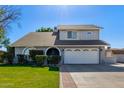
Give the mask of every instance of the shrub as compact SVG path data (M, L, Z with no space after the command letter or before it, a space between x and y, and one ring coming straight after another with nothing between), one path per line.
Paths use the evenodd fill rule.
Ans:
M48 56L42 55L36 55L35 58L37 65L43 65L47 57Z
M3 56L2 54L2 60L6 59L8 64L12 64L13 62L13 58L14 58L13 54L9 53L10 52L5 52Z
M12 54L11 53L7 53L7 55L8 63L11 64L13 63L13 58L14 58Z
M35 56L38 55L43 55L43 50L30 50L29 53L32 60L35 61Z
M5 57L4 57L6 52L2 51L0 51L0 63L3 63Z
M15 51L13 47L9 47L8 45L7 49L7 53L5 53L5 57L8 61L8 64L12 64L13 62L14 55L14 51Z
M55 65L59 63L61 59L61 56L55 55L50 55L52 56L48 56L47 60L48 60L50 64L54 64Z
M25 62L25 55L21 54L18 54L17 57L18 57L18 61L20 64L24 64Z
M0 50L0 62L4 62L4 60L8 60L7 61L8 64L12 64L13 63L14 53L14 48L13 47L9 47L8 45L7 50L7 52Z
M49 71L59 71L59 67L49 67Z

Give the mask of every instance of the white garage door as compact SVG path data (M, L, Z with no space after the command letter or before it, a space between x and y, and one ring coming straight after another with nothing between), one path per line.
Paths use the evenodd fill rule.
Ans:
M74 48L76 49L72 48L74 49L69 48L67 49L65 49L64 52L64 64L98 64L99 62L99 49L97 48L86 48L80 49L76 48L78 49Z

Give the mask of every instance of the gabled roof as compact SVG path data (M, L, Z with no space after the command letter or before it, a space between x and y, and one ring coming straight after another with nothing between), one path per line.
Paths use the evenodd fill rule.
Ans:
M83 31L86 30L84 31L89 30L95 31L100 29L103 28L95 25L59 25L58 24L57 29L61 31L72 30L79 31Z
M73 46L74 45L108 45L107 43L101 40L59 40L56 34L58 33L56 32L57 33L49 32L32 32L28 34L23 37L12 44L11 43L11 47L38 47L53 46L59 46L63 45L64 46L69 45Z

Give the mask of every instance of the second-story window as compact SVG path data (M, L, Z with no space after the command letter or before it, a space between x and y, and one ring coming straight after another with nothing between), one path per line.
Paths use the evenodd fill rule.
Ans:
M77 37L77 32L68 31L67 33L67 37L71 39L76 39Z
M77 32L73 32L73 34L72 38L75 39L77 38Z
M70 38L72 38L72 31L68 31L67 33L67 37Z
M91 32L86 32L89 34L91 34Z

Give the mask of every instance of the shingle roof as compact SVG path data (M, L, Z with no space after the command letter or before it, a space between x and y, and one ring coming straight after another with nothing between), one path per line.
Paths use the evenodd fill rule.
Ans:
M68 30L72 30L79 31L77 30L81 31L86 30L91 30L92 28L92 32L94 30L100 30L98 29L103 28L95 25L58 25L57 28L58 29L62 31Z
M55 45L108 45L105 41L99 40L56 40L55 43Z
M113 54L124 54L124 49L113 49L115 50L111 50Z
M11 46L15 47L28 46L26 47L30 46L28 47L33 46L47 46L54 45L54 42L56 38L56 35L53 35L53 32L32 32L28 34L23 37L12 44L11 45Z
M67 45L108 45L107 43L101 40L58 40L58 36L57 38L58 35L55 35L58 33L48 32L32 32L30 33L18 40L12 44L11 43L11 47L32 47L36 46L34 47L39 46L52 46L56 45L54 46Z

